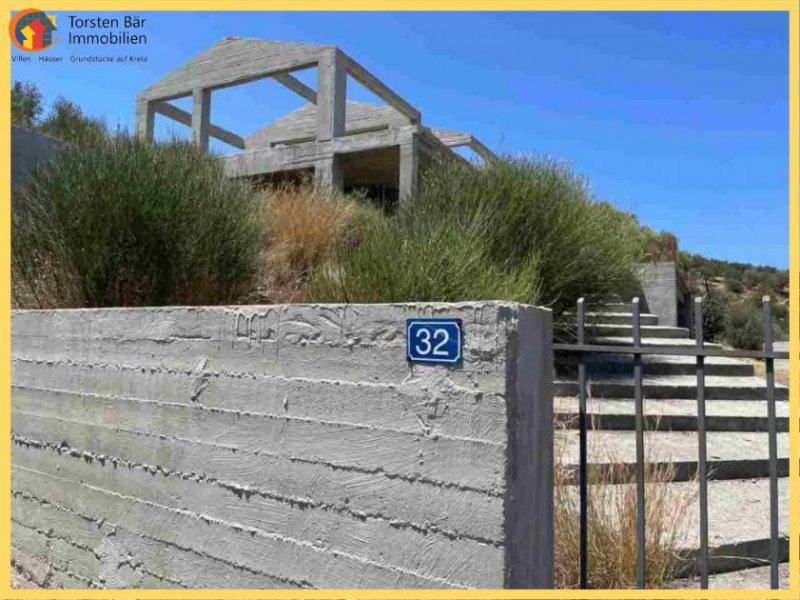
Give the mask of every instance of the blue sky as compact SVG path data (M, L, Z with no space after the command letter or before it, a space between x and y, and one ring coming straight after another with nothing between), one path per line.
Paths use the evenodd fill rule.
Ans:
M543 154L568 162L588 178L597 197L636 214L642 223L677 234L681 249L721 259L788 267L788 16L784 13L130 13L145 17L145 46L69 46L69 15L119 17L124 13L62 13L58 13L60 42L46 53L65 57L63 63L12 63L12 78L37 82L48 101L61 94L112 125L133 126L135 93L219 40L229 35L338 45L422 111L425 125L471 131L498 152ZM213 94L212 121L243 136L304 102L269 79ZM70 56L95 53L146 55L149 62L101 65L69 62ZM350 84L349 98L370 101L369 93ZM158 120L158 131L188 131Z

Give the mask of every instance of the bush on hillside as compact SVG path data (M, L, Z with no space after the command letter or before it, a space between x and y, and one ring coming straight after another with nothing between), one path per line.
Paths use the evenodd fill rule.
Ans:
M105 141L109 134L107 125L103 120L86 115L78 105L62 97L58 97L54 102L49 112L36 127L37 131L66 142L82 146L97 145Z
M727 296L722 290L711 289L704 297L702 302L703 320L703 337L705 341L713 342L718 341L725 335L729 309L729 301Z
M591 302L630 292L637 286L635 263L642 259L642 231L632 216L613 209L609 204L594 201L585 181L566 167L548 160L506 158L481 168L454 162L439 162L423 174L419 192L409 204L400 207L394 215L371 220L360 244L339 250L335 259L313 273L310 294L315 301L378 302L504 299L550 306L557 312L572 308L581 295Z
M726 324L726 341L735 348L749 350L760 350L763 343L763 313L756 305L748 303L734 305L730 310Z
M43 98L36 84L14 81L11 90L12 124L45 134L63 141L80 146L96 145L105 141L109 134L108 127L102 119L86 115L78 105L62 97L57 97L46 113Z
M257 215L258 197L247 183L225 177L219 162L190 144L176 141L155 145L122 134L98 145L63 152L32 175L32 180L19 198L19 209L12 218L12 267L15 303L20 306L39 307L198 304L230 302L249 286L257 261L262 235Z

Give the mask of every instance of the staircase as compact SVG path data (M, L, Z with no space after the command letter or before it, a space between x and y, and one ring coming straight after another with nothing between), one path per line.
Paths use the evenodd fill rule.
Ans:
M769 557L769 492L768 427L765 379L756 377L753 363L744 359L706 357L705 362L709 537L709 572L723 575L711 576L710 587L723 587L734 571L741 571L742 577L762 572ZM645 426L645 453L650 463L670 463L674 469L670 490L691 494L699 488L695 479L698 464L696 362L693 356L645 356L642 360ZM631 485L636 460L633 356L610 353L586 356L590 470L606 470L617 485ZM577 472L579 446L578 429L578 388L576 363L558 364L556 372L554 408L557 420L564 426L555 434L562 453L562 463ZM788 561L788 421L789 415L788 388L776 384L778 441L780 561ZM633 345L630 305L612 303L586 314L587 339L593 343L608 345ZM686 328L660 326L657 315L641 314L642 345L695 346ZM680 543L686 561L683 576L690 576L695 570L695 558L699 550L699 500L695 498L687 514L688 524ZM694 585L691 579L683 585Z

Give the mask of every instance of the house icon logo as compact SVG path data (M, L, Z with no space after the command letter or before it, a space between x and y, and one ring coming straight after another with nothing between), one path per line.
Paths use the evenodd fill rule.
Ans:
M48 48L58 41L55 32L57 28L55 15L48 15L37 9L26 9L18 12L10 20L9 31L12 42L19 50L30 52L38 52Z

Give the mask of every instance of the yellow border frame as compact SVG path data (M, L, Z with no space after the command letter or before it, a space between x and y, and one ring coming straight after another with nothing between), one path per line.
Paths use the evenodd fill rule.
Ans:
M798 426L800 422L800 313L798 306L800 279L800 3L796 0L488 0L360 0L238 0L235 4L220 0L34 0L22 6L18 0L6 6L6 14L33 5L43 10L98 11L108 10L171 11L189 10L220 11L242 10L284 11L439 10L620 11L786 11L790 19L789 34L789 142L790 324L790 557L789 590L503 590L386 590L364 589L299 591L265 590L10 590L10 502L0 502L0 599L142 599L242 600L279 599L438 599L610 599L702 599L795 600L800 598L800 445ZM4 334L0 335L0 388L3 398L10 398L10 135L0 135L2 208L0 212L0 298L4 299L0 311ZM0 439L8 440L0 464L0 489L5 500L10 496L10 402L0 412ZM0 86L10 90L11 41L4 37L0 59ZM0 125L3 131L10 131L10 96L7 92L0 95Z

